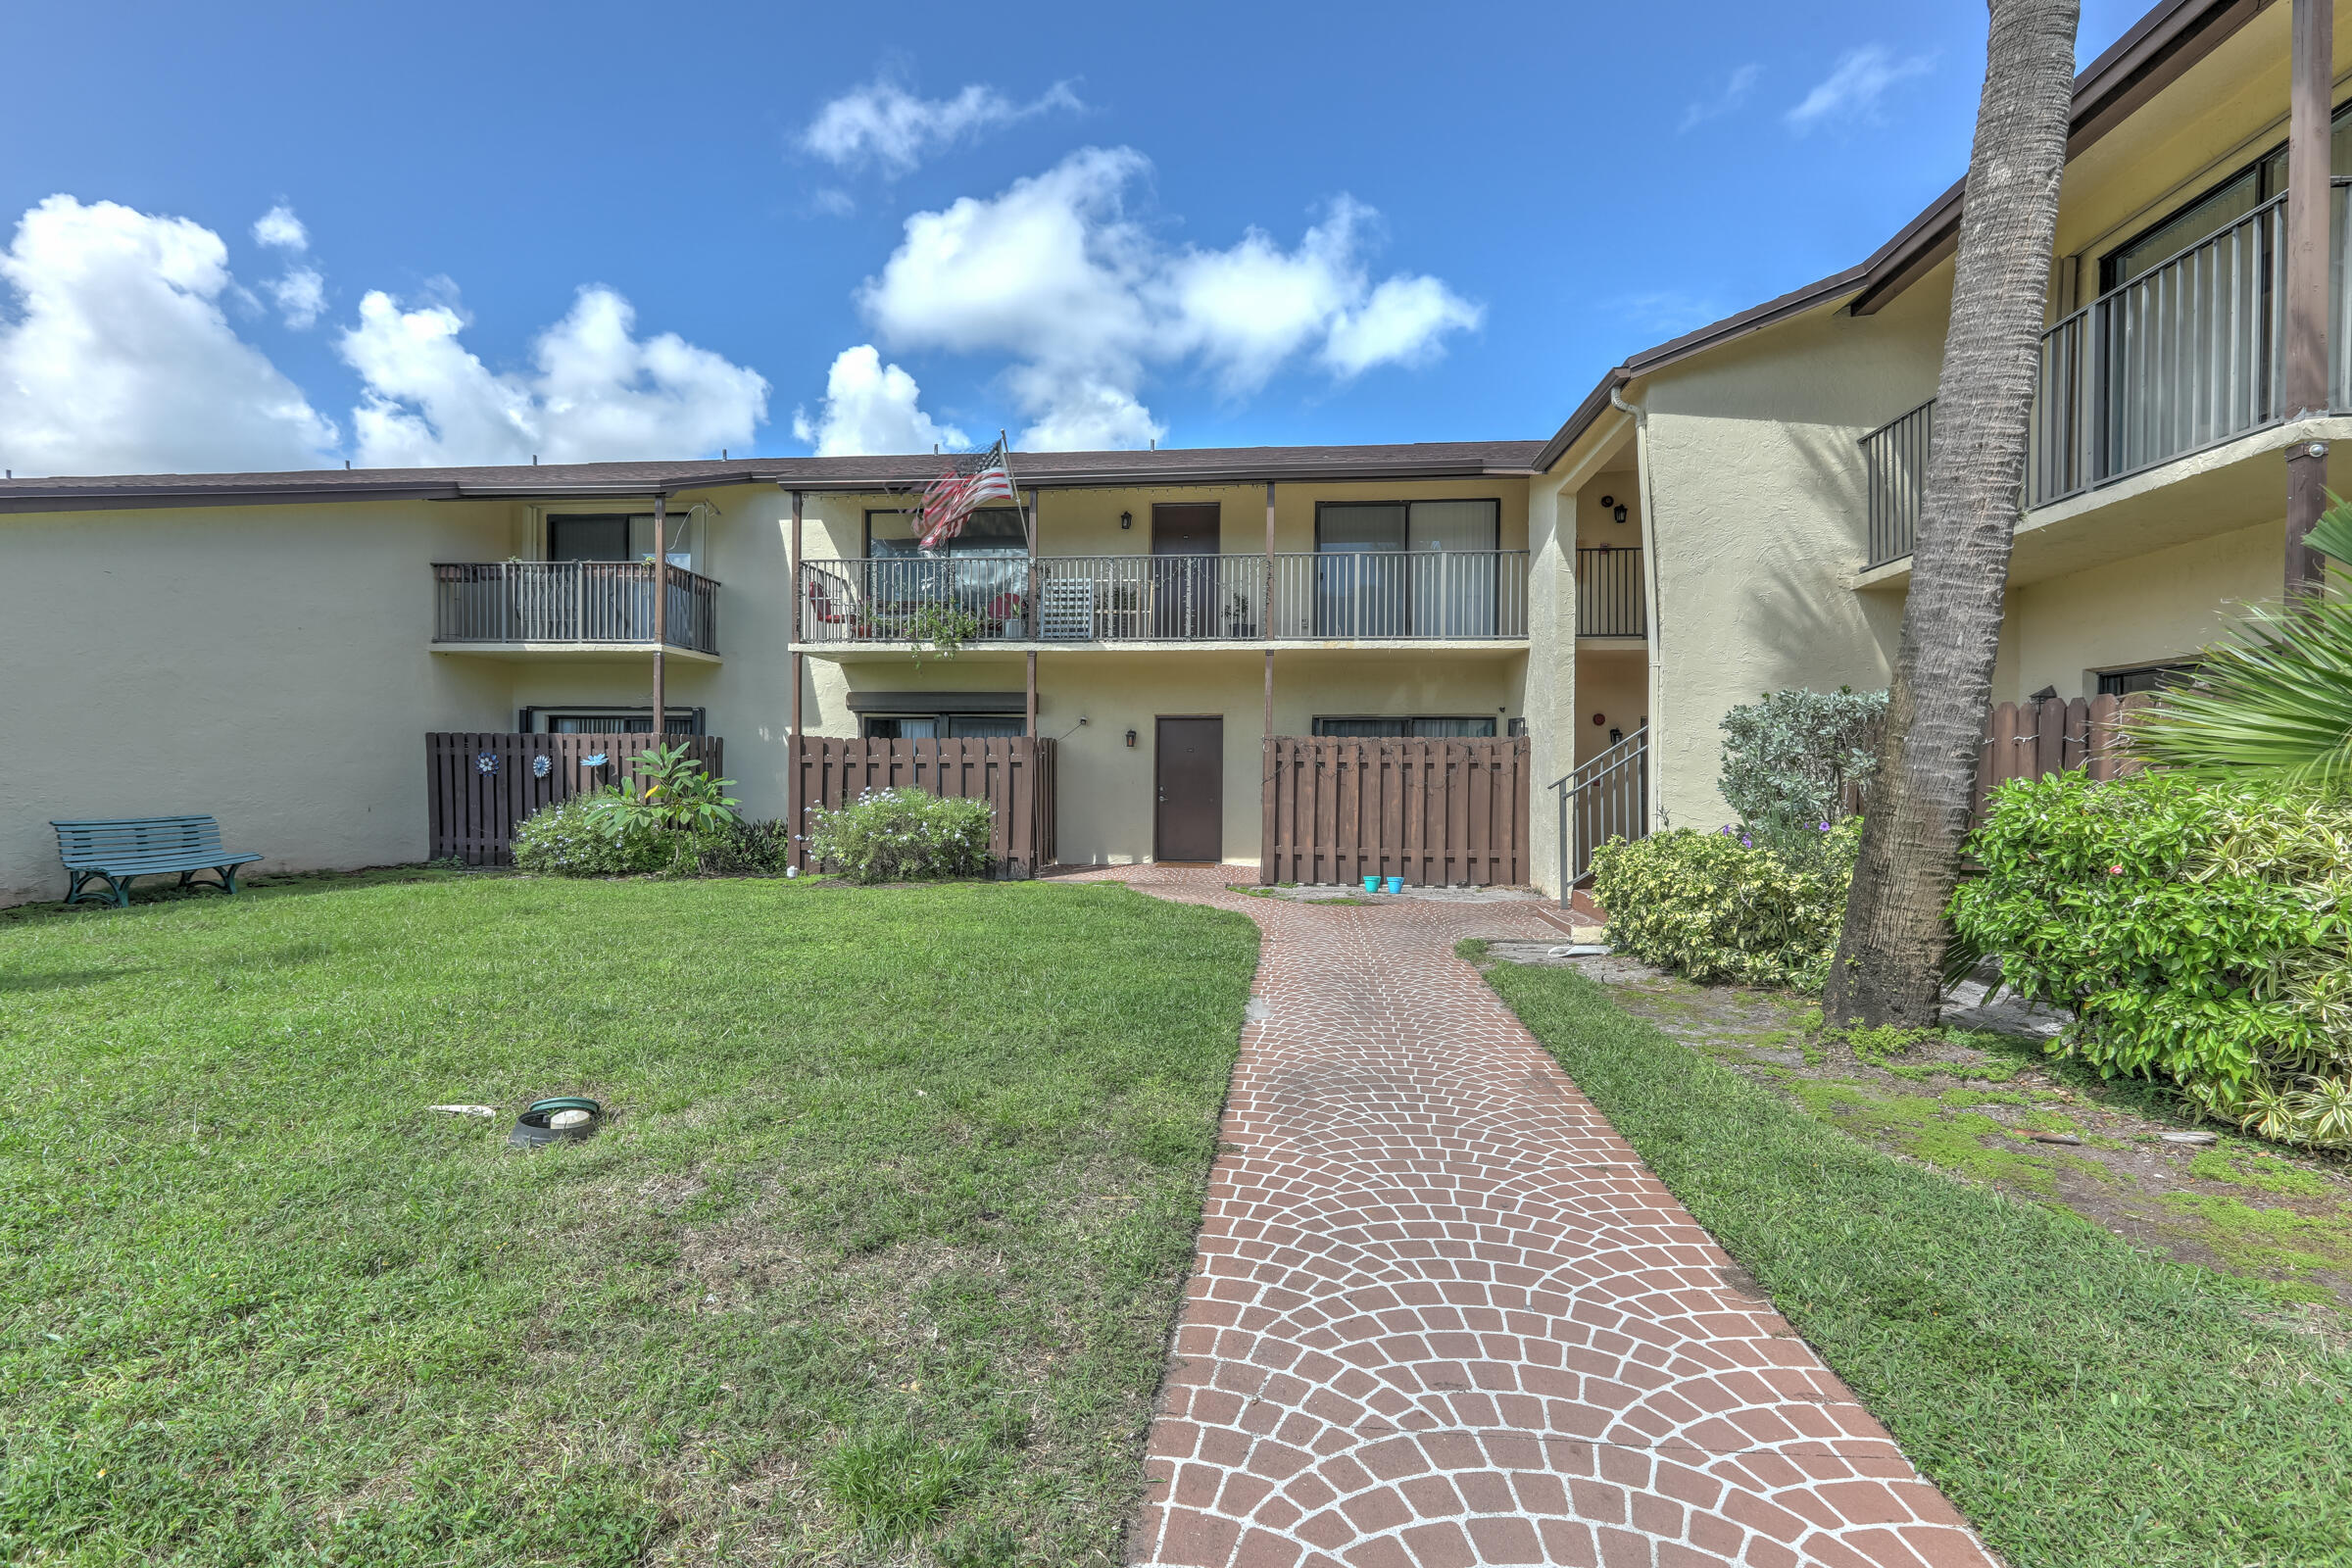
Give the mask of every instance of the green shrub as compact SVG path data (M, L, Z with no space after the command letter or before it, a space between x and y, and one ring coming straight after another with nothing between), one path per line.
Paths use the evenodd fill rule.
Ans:
M516 829L512 845L516 867L540 874L585 877L639 875L703 876L784 875L792 843L785 823L725 817L713 825L664 828L647 817L625 815L626 801L616 790L584 795L540 809Z
M989 869L993 808L984 799L942 799L912 788L863 791L858 800L836 809L811 812L810 853L851 881L864 883L981 876Z
M779 820L751 820L732 817L717 826L693 832L688 840L692 863L671 863L673 873L706 876L780 876L786 874L793 842L786 822Z
M1718 792L1745 824L1803 827L1844 815L1847 786L1865 783L1876 769L1877 750L1888 700L1886 691L1855 693L1849 686L1833 693L1796 689L1763 694L1759 703L1733 708L1720 722L1725 737Z
M662 832L649 827L635 827L617 834L610 830L609 802L620 796L616 789L582 794L540 809L515 829L511 847L517 868L542 874L586 877L652 874L668 868L676 849Z
M1714 834L1679 829L1633 842L1613 841L1595 852L1593 895L1608 913L1608 937L1615 950L1700 982L1819 989L1836 945L1860 834L1860 818L1811 828L1812 839L1778 849L1728 827Z
M2110 1074L2173 1081L2204 1109L2263 1136L2324 1147L2352 1147L2352 806L2275 788L2198 785L2177 775L2145 774L2095 786L2079 772L2000 786L1969 847L1984 871L1956 892L1951 912L1959 939L1998 957L2004 983L2028 999L2073 1009L2078 1020L2058 1047Z

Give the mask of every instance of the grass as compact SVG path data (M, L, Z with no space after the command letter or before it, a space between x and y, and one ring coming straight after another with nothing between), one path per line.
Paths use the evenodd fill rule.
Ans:
M1876 1150L1623 1012L1594 982L1566 969L1497 965L1491 981L1591 1098L1976 1526L2014 1568L2266 1568L2352 1561L2352 1359L2318 1337L2279 1324L2274 1298L2226 1278L2134 1250L2060 1206L2015 1200Z
M457 877L403 886L318 881L243 896L0 921L0 1559L51 1563L612 1564L760 1560L1111 1564L1143 1484L1139 1447L1190 1253L1257 945L1249 921L1103 886L1007 885L861 889L783 882L589 883ZM615 1117L593 1141L528 1154L504 1148L505 1124L427 1111L437 1102L520 1103L558 1091L594 1095Z

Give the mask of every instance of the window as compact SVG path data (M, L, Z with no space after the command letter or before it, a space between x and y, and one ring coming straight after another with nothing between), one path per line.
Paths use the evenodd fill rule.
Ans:
M2180 251L2232 222L2285 190L2287 156L2282 144L2103 256L2100 261L2099 291L2105 293L2154 269ZM2337 176L2352 175L2352 102L2335 112L2331 141L2331 172Z
M999 714L964 714L945 713L918 715L871 714L862 719L863 734L866 739L922 739L1017 737L1027 733L1024 717Z
M1494 738L1496 732L1496 721L1490 717L1365 717L1316 716L1312 721L1312 735L1319 737L1364 738Z
M648 559L654 552L655 518L651 513L630 514L562 514L547 517L547 559L552 562L628 562ZM694 567L690 537L691 510L664 514L668 537L668 564L690 570Z
M2195 666L2187 662L2175 662L2098 673L2098 694L2102 696L2121 696L2164 690L2187 684L2194 678Z
M1317 503L1314 635L1333 637L1484 637L1494 635L1500 585L1498 499Z
M578 733L651 733L651 705L635 707L582 708L522 708L519 728L526 733L573 734ZM671 735L701 735L705 733L705 709L674 707L667 709L665 733Z
M917 534L918 516L911 511L869 511L865 515L868 559L886 559L931 557L1026 557L1027 537L1022 512L1009 508L983 508L973 512L958 534L927 552L921 548Z

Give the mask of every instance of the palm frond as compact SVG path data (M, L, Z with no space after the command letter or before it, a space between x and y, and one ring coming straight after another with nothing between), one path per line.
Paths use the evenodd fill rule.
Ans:
M2125 720L2137 754L2155 764L2210 775L2268 776L2329 787L2352 783L2352 571L2330 570L2332 591L2298 605L2261 607L2248 612L2231 639L2202 653L2195 684L2167 692L2159 704ZM2328 514L2341 532L2352 536L2352 506L2339 505ZM2352 553L2351 536L2340 545Z
M2352 504L2330 490L2327 493L2331 504L2307 535L2309 545L2346 566L2352 566Z

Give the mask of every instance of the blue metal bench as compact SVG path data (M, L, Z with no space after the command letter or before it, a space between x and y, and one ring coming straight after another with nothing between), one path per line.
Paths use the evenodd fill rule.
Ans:
M197 871L211 870L223 892L236 893L235 866L263 858L258 853L225 853L216 818L205 815L127 819L53 820L63 861L72 879L68 905L87 899L126 907L129 884L137 876L178 872L181 888L190 886ZM91 883L105 883L105 893L84 893Z

